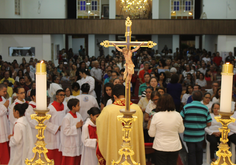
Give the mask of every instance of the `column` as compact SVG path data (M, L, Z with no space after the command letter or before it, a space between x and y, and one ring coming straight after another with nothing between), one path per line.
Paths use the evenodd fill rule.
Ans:
M152 48L152 49L160 51L159 52L159 54L161 50L158 50L158 40L158 35L152 35L151 38L152 41L156 43L157 43L157 45Z
M109 19L116 19L116 0L109 0Z
M152 0L152 19L159 19L159 0Z
M172 38L172 51L173 53L176 52L176 48L179 48L180 43L179 40L179 35L173 35Z
M88 53L89 57L95 56L95 50L96 46L95 39L95 35L93 34L89 34L88 37Z
M200 36L195 36L195 48L198 49L199 49L200 45L199 46L200 40Z
M43 35L42 38L43 36L43 41L42 45L43 51L43 60L48 60L46 61L50 60L54 60L52 59L51 58L51 35Z
M116 36L114 35L109 35L109 41L116 41ZM114 50L115 51L116 50L115 47L109 47L109 51L108 54L112 56L113 55L111 51Z

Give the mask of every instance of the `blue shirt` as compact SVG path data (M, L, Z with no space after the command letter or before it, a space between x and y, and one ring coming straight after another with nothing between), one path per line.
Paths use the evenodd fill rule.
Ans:
M199 101L192 101L192 102L184 106L184 107L180 114L183 117L184 127L185 125L184 138L183 140L186 142L200 142L204 140L205 132L205 127L208 125L206 124L212 121L208 108Z
M187 104L192 102L193 101L192 96L193 95L190 95L187 101Z

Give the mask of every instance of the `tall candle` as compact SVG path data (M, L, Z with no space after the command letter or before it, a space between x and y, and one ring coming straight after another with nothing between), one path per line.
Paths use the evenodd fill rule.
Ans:
M227 63L223 65L222 72L221 86L220 103L220 111L223 112L231 112L232 93L233 75L233 65L229 63Z
M47 80L46 65L42 60L41 63L37 63L36 66L36 109L39 110L46 110L47 108Z

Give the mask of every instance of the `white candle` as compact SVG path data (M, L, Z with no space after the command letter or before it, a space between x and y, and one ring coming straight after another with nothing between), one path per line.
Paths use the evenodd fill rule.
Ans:
M47 77L46 68L46 64L41 61L41 63L36 64L36 109L39 110L47 110Z
M227 63L223 65L222 72L221 86L220 103L220 111L223 112L231 112L232 93L233 75L233 65L229 63Z

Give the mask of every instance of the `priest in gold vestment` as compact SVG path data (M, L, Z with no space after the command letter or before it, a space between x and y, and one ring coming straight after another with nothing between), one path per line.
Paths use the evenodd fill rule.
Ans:
M116 84L112 92L115 100L113 104L105 107L104 108L99 116L96 121L97 128L98 144L97 154L98 160L101 165L106 165L104 164L110 165L113 160L119 160L118 150L121 148L123 140L122 139L123 134L122 129L122 123L117 120L117 116L122 115L122 113L120 113L120 109L125 109L125 89L124 85ZM143 113L139 106L135 104L131 103L129 108L137 111L133 116L137 116L137 120L133 124L133 128L131 132L131 146L134 152L134 157L133 155L134 160L142 165L146 165L145 151L143 131Z

